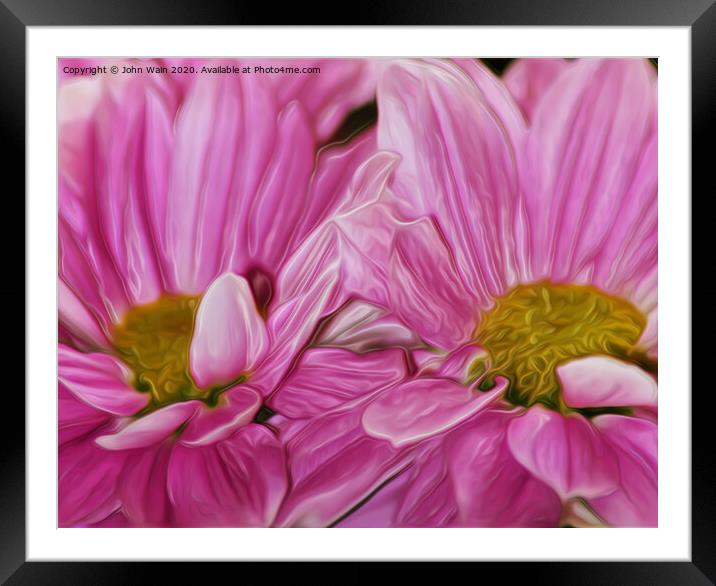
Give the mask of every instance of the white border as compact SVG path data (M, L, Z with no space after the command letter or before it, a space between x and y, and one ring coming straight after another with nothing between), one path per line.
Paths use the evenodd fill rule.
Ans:
M110 27L72 28L29 27L27 37L27 297L27 560L220 559L355 559L690 560L690 529L690 390L690 28L451 27L391 28ZM57 56L114 56L484 56L659 56L659 238L660 354L665 357L660 366L659 483L659 529L557 530L553 529L96 529L56 529L56 252L56 60Z

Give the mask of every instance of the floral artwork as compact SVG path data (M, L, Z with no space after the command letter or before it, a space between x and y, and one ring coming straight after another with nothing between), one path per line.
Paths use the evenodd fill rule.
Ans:
M479 59L385 59L63 59L59 60L58 463L59 527L656 527L657 514L657 67L643 59L515 59L501 71Z

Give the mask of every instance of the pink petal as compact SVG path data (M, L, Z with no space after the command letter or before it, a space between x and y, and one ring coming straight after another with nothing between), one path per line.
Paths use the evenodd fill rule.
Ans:
M169 497L167 486L168 465L175 442L172 438L145 449L134 450L127 453L126 465L118 482L118 492L122 502L122 509L129 525L135 527L168 527L173 525L173 509Z
M83 353L61 344L58 349L58 377L61 384L76 397L96 409L115 415L126 416L134 414L146 406L149 400L149 394L137 392L129 383L132 374L121 361L109 355L100 353Z
M99 410L80 400L59 381L58 386L58 440L61 445L78 438L86 436L111 421L111 415L104 411Z
M277 520L278 525L286 526L319 527L327 526L336 521L409 463L404 457L403 451L396 450L387 442L366 436L360 423L361 408L353 408L315 418L289 440L286 447L288 456L292 487L283 504Z
M347 350L335 348L311 348L303 354L298 365L281 385L271 400L271 405L275 410L288 417L297 418L313 417L401 380L406 376L406 356L402 350L393 349L357 354Z
M189 359L191 372L198 386L202 388L224 384L234 381L243 373L253 370L261 361L268 351L269 343L267 328L262 318L257 311L251 289L245 278L228 273L215 280L201 300L196 314L194 331L189 352Z
M216 406L203 405L195 416L188 422L179 439L180 443L189 446L197 446L210 444L227 438L241 428L252 422L262 403L262 397L257 391L246 385L241 385L222 393L219 398Z
M375 130L368 130L347 143L323 148L319 151L307 194L302 203L301 215L290 235L291 239L287 247L287 251L294 251L312 230L327 218L331 217L337 210L347 206L353 207L360 202L358 198L367 196L374 197L378 188L372 182L383 176L383 182L387 181L387 175L392 167L381 166L374 172L372 167L366 172L366 161L376 150Z
M278 132L271 162L267 166L264 177L247 210L248 224L245 247L238 245L234 252L238 249L255 263L267 267L278 267L290 251L289 244L294 238L305 234L296 234L297 226L301 223L309 197L323 194L309 194L309 180L313 172L315 144L302 107L296 102L291 102L280 114L277 122ZM280 222L275 220L280 212ZM327 204L325 200L319 203Z
M172 452L168 472L168 489L177 525L187 527L261 527L271 525L287 487L287 477L282 447L273 434L265 427L258 425L248 425L228 439L206 446L192 448L178 443Z
M101 521L119 508L120 502L117 492L117 483L124 466L125 454L109 452L98 447L90 436L64 444L60 447L58 457L58 510L60 527L84 526Z
M149 447L160 442L174 433L187 421L193 416L202 404L200 401L187 401L172 404L159 409L130 422L116 433L101 436L96 439L96 443L106 450L124 450Z
M476 302L470 297L450 254L434 225L429 220L422 220L399 231L395 238L390 268L390 298L397 315L426 341L442 349L451 349L468 340L475 329L478 312Z
M301 350L314 336L321 321L339 308L345 299L345 294L339 287L341 276L339 261L339 243L333 230L322 229L315 232L292 256L281 270L277 286L277 298L275 309L269 317L268 326L271 342L271 350L261 366L251 379L252 383L265 394L270 393L285 374Z
M149 192L147 204L163 267L163 272L169 291L199 294L222 272L239 262L229 255L246 255L247 215L278 144L278 110L270 88L261 78L246 79L242 76L220 76L216 75L192 84L187 90L183 106L175 120L167 119L157 107L152 110L153 146L160 172Z
M360 353L387 347L400 347L408 349L420 347L422 343L417 335L388 311L378 306L361 301L355 300L342 310L323 327L316 343L317 346L338 347Z
M74 336L96 349L109 349L109 343L106 336L94 316L62 279L58 279L58 314L60 325L66 328Z
M599 498L591 499L589 503L599 515L611 525L621 527L656 527L658 522L657 427L655 423L635 418L616 415L602 415L594 419L594 423L603 435L614 447L618 457L620 479L618 488L613 493Z
M538 478L549 485L565 500L571 497L582 497L587 498L605 495L616 489L619 479L616 453L595 428L581 415L573 414L566 415L538 406L533 406L510 424L507 437L510 449L517 460Z
M377 65L373 59L330 59L303 59L291 62L291 67L320 67L320 74L311 74L295 75L287 73L272 76L271 80L276 86L281 100L298 99L309 112L318 136L322 140L329 138L350 111L373 99L377 80ZM284 61L270 62L280 66L286 65ZM261 60L261 64L266 66L266 60Z
M393 188L401 204L401 211L409 217L435 216L455 259L455 263L470 292L478 300L478 307L485 306L519 276L517 245L521 229L518 225L518 190L514 148L498 115L485 100L484 94L468 76L456 65L441 61L421 62L402 61L385 69L378 88L378 104L381 115L378 128L378 148L397 152L402 159L395 173Z
M454 487L454 493L458 511L457 525L475 527L553 527L558 525L561 506L558 496L549 486L533 476L514 459L508 446L507 435L510 422L515 418L513 413L501 411L486 411L478 416L465 427L458 430L448 437L445 448L445 458L449 464L449 475Z
M503 75L504 83L524 113L526 119L531 121L536 107L546 92L559 76L563 72L569 67L569 63L563 59L549 58L526 58L513 61Z
M368 435L389 440L393 446L399 447L411 444L432 436L449 430L501 397L508 383L505 379L499 379L496 388L488 392L479 392L446 379L432 378L420 378L400 384L384 392L366 408L362 418L363 427Z
M458 58L453 60L472 80L481 96L481 100L490 107L499 121L504 126L513 145L517 149L525 138L526 130L525 117L520 109L521 105L515 98L505 80L498 77L477 59Z
M146 160L152 157L151 152L145 152L148 132L152 132L148 112L152 106L171 110L171 105L157 96L162 91L144 78L137 77L127 84L118 100L106 99L95 114L95 150L93 163L93 188L99 222L104 241L132 304L144 304L155 300L162 291L163 285L146 211ZM163 115L171 117L173 112L168 111Z
M653 67L645 60L615 59L595 60L583 59L572 66L551 85L537 106L523 156L521 176L530 224L533 279L546 277L556 281L590 282L606 290L620 293L634 280L649 272L656 264L656 98Z
M573 408L592 407L646 406L656 408L657 404L657 384L653 377L637 366L604 356L594 356L571 361L558 367L557 373L561 383L563 396L567 404Z
M59 180L58 256L58 271L60 279L66 284L76 298L88 309L103 331L108 333L112 324L118 322L130 305L123 285L101 235L96 216L96 202L78 189L70 187L61 175Z
M506 436L507 426L515 415L502 411L486 410L453 432L426 442L430 447L414 459L411 466L384 487L365 504L340 523L340 527L554 527L559 523L561 504L555 492L533 476L514 459L507 445Z
M471 369L476 360L487 358L487 353L483 348L475 344L468 344L459 348L448 355L436 355L432 353L424 360L419 363L419 371L421 376L436 376L442 378L449 378L460 384L465 385L472 379L476 378L476 374L483 374L471 372Z

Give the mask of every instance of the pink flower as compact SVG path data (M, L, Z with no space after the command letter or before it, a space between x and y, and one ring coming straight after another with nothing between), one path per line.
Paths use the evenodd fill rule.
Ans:
M60 526L265 526L273 521L288 484L283 446L270 422L263 401L313 334L321 319L340 304L338 265L326 261L332 242L300 247L308 232L362 190L361 177L350 180L359 163L375 146L371 131L347 143L316 150L361 93L347 96L350 85L365 89L370 82L362 62L342 61L343 67L328 65L320 83L345 89L314 97L309 87L282 88L264 76L207 75L190 84L165 75L106 76L64 80L60 90L59 281L59 520Z
M319 338L270 402L293 420L284 422L293 486L279 514L279 522L290 525L447 526L546 526L584 524L651 527L657 524L657 340L656 73L648 62L639 60L583 60L571 63L518 62L507 75L507 87L475 61L403 61L387 67L378 86L378 159L392 160L389 176L377 186L372 201L333 220L351 246L344 245L346 273L361 274L363 300L338 320L343 337ZM378 327L390 332L392 343L363 343ZM408 332L415 332L425 344L420 350ZM361 319L356 308L379 319ZM350 294L360 289L346 282Z

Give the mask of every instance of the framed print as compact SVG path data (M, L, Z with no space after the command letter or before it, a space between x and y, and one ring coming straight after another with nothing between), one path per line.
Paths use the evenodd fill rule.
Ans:
M236 561L258 573L271 561L493 561L516 578L541 574L548 583L710 583L714 578L713 508L708 479L713 462L705 421L711 396L691 384L691 177L701 177L713 94L713 6L692 4L680 21L669 21L673 6L627 4L609 15L560 6L560 14L507 2L503 11L459 3L438 16L427 6L412 6L406 22L367 12L365 26L264 26L235 17L227 7L187 7L193 26L157 9L103 9L68 2L61 11L39 4L6 7L4 124L17 144L8 173L26 193L27 344L25 404L13 396L27 423L6 441L17 450L8 458L5 575L11 583L135 580L146 568L126 561ZM26 175L19 175L22 144L26 145Z

